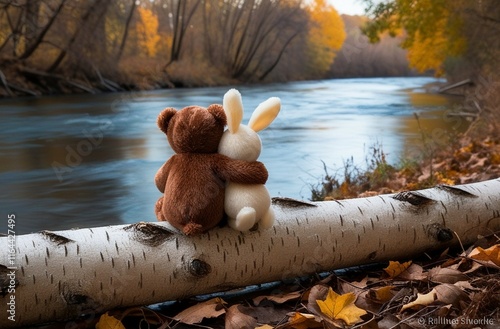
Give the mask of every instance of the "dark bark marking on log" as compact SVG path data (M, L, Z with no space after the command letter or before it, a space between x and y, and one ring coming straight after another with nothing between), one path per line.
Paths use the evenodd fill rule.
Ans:
M141 271L140 276L140 278L138 284L139 288L142 289L143 285L143 276Z
M111 260L112 268L116 267L115 266L114 258L112 256Z
M69 256L68 255L68 251L67 246L64 246L65 253L65 257Z
M447 242L453 239L453 231L450 229L445 227L440 224L434 223L435 224L431 224L426 227L426 231L428 236L439 242Z
M106 232L106 238L109 243L110 239L109 234L106 230L105 234Z
M83 260L80 256L80 268L83 268Z
M80 248L78 244L77 245L77 254L78 256L80 252Z
M119 248L116 241L115 242L115 248L118 255L119 255Z
M360 242L361 238L359 234L358 235L358 240L357 238L358 244L360 244Z
M403 191L392 196L393 199L410 203L411 205L418 206L423 206L429 203L433 202L435 201L431 199L416 191Z
M195 277L199 278L204 277L211 273L212 272L212 268L209 264L202 260L198 259L194 259L189 263L188 268L188 272Z
M10 270L4 265L0 265L0 295L2 296L6 296L10 287L10 279L9 275L11 270ZM14 285L16 287L20 284L16 277Z
M48 260L46 256L44 260L45 262L45 266L48 267Z
M132 253L132 260L134 267L136 266L136 262L134 253Z
M46 247L46 252L47 258L50 258L50 253L48 247Z
M25 276L25 271L23 266L21 266L21 270L22 276Z
M443 201L440 201L441 204L445 210L445 214L447 214L448 213L447 208L444 203Z
M39 303L38 297L37 293L34 294L35 300L35 304L38 305Z
M357 207L361 214L362 215L363 215L363 211L362 210L359 206Z
M317 205L313 203L307 202L286 197L273 197L272 200L272 204L275 205L279 206L283 208L298 208L313 207L317 207Z
M344 221L342 215L340 215L340 223L342 227L344 225Z
M144 250L142 250L143 259L146 260L146 254Z
M477 198L478 196L471 193L461 188L456 186L452 186L444 184L440 184L442 185L438 185L437 188L445 191L452 194L459 196L468 197Z
M33 280L33 285L36 285L36 277L34 274L32 278Z
M374 230L374 223L372 218L370 218L370 219L372 230Z
M104 262L104 257L102 252L100 252L101 261Z
M354 228L358 227L357 226L357 222L354 220L352 221L353 223Z
M131 260L127 260L127 269L130 269L131 268L130 261Z
M371 261L375 259L377 255L377 251L372 251L374 252L369 253L367 258Z
M59 245L63 245L75 241L61 235L45 230L44 230L39 233L43 236L43 237L47 239L51 242L54 243L59 246Z
M442 226L445 227L446 227L446 222L445 217L443 213L440 213L440 214L442 218Z
M131 231L133 234L133 239L145 245L152 247L158 247L173 236L175 235L173 232L163 227L150 223L140 222L124 227L124 231ZM178 243L176 237L176 245Z
M64 263L62 267L63 269L63 276L67 275L66 274L65 267Z

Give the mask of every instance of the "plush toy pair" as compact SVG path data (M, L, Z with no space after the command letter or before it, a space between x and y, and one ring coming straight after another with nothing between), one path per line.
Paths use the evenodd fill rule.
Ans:
M243 107L240 93L236 89L232 89L224 95L223 105L210 105L207 109L197 106L188 106L179 111L168 107L160 113L157 122L160 129L167 135L168 141L175 153L158 171L155 177L156 186L164 194L156 203L155 210L158 220L167 221L187 235L194 235L202 233L217 225L224 218L224 211L227 215L229 226L240 231L250 230L258 221L260 229L273 226L274 218L269 194L264 185L269 175L264 165L257 161L262 145L257 132L267 127L276 118L281 106L279 98L273 97L262 103L256 108L247 126L241 124L243 116ZM223 132L227 122L228 130Z

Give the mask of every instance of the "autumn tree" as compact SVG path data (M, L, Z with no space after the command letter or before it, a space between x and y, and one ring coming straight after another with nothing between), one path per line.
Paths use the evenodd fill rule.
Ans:
M254 0L248 1L239 0L225 1L215 1L205 2L203 10L204 34L204 40L205 50L210 62L228 73L231 78L246 80L261 80L266 78L276 67L291 44L304 30L305 23L301 6L301 1L274 1L266 0L258 1Z
M368 4L368 12L373 18L362 30L373 42L380 41L380 33L387 32L394 36L400 29L404 29L406 37L401 46L408 50L408 57L410 65L421 72L432 70L438 75L442 75L444 71L444 66L447 59L461 55L465 51L466 41L463 34L463 21L457 13L460 7L459 2L448 0L398 0L387 2L379 2L376 6L371 0L367 0Z
M158 18L151 10L146 8L140 7L138 9L140 20L137 25L137 32L139 36L139 47L145 50L146 55L153 58L156 54L158 49L158 44L160 40L160 37L158 33Z
M310 24L308 32L308 42L307 47L309 54L309 58L308 65L312 74L316 76L323 74L328 70L333 62L337 51L341 48L346 36L344 29L344 23L334 7L328 4L326 0L314 0L307 9L310 17Z

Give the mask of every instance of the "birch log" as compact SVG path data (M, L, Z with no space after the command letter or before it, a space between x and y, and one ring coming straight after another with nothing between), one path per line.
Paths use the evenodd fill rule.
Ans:
M479 235L486 235L500 230L500 179L459 186L442 186L419 191L339 201L308 203L284 199L275 200L273 205L278 221L270 230L241 233L228 228L218 228L198 237L187 237L173 233L167 229L165 223L144 223L53 232L44 231L39 233L17 236L13 243L11 237L1 237L0 281L2 310L0 314L0 327L4 328L76 318L84 314L92 316L112 308L144 305L201 294L310 274L316 272L387 260L405 259L428 250L443 248L458 243L457 235L464 244L474 242Z

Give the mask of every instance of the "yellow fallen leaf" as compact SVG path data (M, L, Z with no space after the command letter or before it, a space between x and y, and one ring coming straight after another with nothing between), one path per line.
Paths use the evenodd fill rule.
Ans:
M291 316L290 317L287 326L296 329L320 328L323 328L323 324L321 323L321 319L312 314L303 313L297 312L292 313L294 314L287 314Z
M356 297L353 293L349 293L341 295L337 294L330 287L328 293L328 294L325 300L318 300L316 301L321 310L324 315L333 320L341 320L345 321L347 325L351 325L362 321L361 316L367 314L365 310L358 308L355 304Z
M275 328L267 324L260 326L254 328L257 329L271 329Z
M392 290L395 286L386 286L380 288L374 289L370 289L368 293L368 296L373 300L377 302L381 302L384 303L390 300L394 297L394 292L393 294Z
M384 267L384 271L391 277L389 278L394 278L398 276L406 270L413 263L410 261L401 264L397 261L389 261L389 266L385 268Z
M500 244L496 244L487 249L484 249L480 247L475 248L471 253L469 256L474 259L479 260L486 261L490 261L495 264L495 265L500 266Z
M121 321L112 316L108 315L108 313L102 314L98 322L95 327L97 329L125 329L125 328Z

